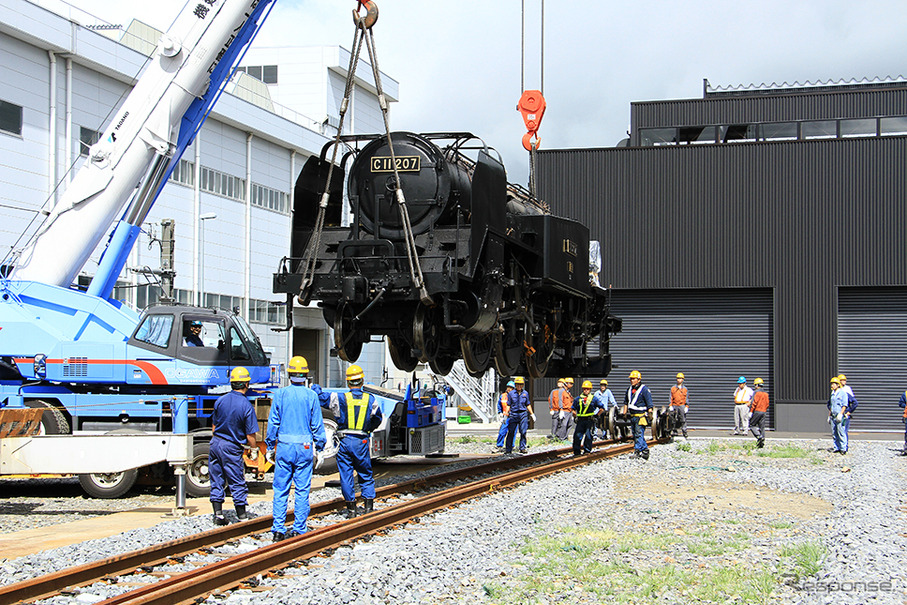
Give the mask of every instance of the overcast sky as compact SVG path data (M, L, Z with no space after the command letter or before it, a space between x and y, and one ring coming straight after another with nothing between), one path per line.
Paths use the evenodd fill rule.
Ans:
M816 0L686 1L580 2L573 0L545 1L544 94L549 105L539 132L544 149L612 146L627 135L631 101L701 97L704 77L715 86L907 75L907 9L902 0ZM526 185L529 155L520 146L525 125L515 107L521 93L521 0L377 0L381 15L374 30L381 69L400 82L400 101L392 106L392 128L416 131L471 131L502 152L510 180ZM279 0L256 42L262 45L351 45L353 0ZM71 3L110 22L126 24L134 17L165 30L183 5L183 0L80 0ZM526 88L540 88L540 0L526 0Z

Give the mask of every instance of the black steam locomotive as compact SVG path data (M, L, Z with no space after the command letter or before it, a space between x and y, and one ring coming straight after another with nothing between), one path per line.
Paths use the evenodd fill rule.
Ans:
M620 328L620 321L610 314L607 291L589 282L589 229L576 221L554 216L523 188L507 183L504 166L482 142L469 133L419 134L399 132L391 134L392 147L384 135L343 137L350 150L332 172L327 193L329 143L320 156L308 159L295 185L291 257L283 259L273 284L274 293L286 293L291 306L295 296L304 303L320 301L326 321L333 327L337 353L348 362L357 359L365 342L384 335L395 366L411 372L419 362L428 363L435 373L447 375L456 359L462 358L470 374L479 375L494 364L501 375L525 374L536 378L548 374L606 376L611 368L607 339ZM343 168L351 158L346 206L343 195ZM323 226L318 225L319 206L323 206Z

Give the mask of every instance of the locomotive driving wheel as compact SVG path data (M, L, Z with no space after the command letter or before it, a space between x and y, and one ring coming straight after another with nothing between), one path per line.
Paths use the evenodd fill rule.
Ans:
M397 368L405 372L412 372L416 367L419 362L419 358L412 354L412 348L409 343L402 339L388 337L387 342L388 348L392 361Z
M429 360L430 367L435 374L442 375L447 375L451 370L456 359L451 353L442 352L435 357Z
M354 309L349 305L345 304L337 310L334 323L334 343L340 358L349 362L355 362L361 353L363 342L358 331L355 327L355 314Z
M436 357L440 346L440 327L435 320L436 313L430 308L424 305L419 305L416 310L413 327L414 347L418 353L418 360L425 363Z
M505 320L502 326L504 331L495 337L495 355L494 360L497 371L503 376L511 376L516 373L522 360L526 330L525 322L521 319Z
M533 336L531 344L534 349L533 353L527 356L527 371L532 378L541 378L546 374L550 360L554 352L556 338L551 324L545 323L539 333Z
M479 337L472 337L464 335L460 337L460 346L463 359L468 373L474 377L477 377L484 373L490 366L494 358L495 346L495 338L492 332Z

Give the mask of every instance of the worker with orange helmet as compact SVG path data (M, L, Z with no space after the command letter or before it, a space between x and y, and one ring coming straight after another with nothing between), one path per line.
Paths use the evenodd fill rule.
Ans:
M573 424L573 415L572 411L573 403L573 397L569 388L573 382L572 378L562 378L558 380L558 388L554 389L549 396L549 406L552 422L550 438L562 441L566 441L568 437L570 428Z
M214 513L213 520L215 525L227 525L228 521L223 513L223 505L225 497L225 486L228 484L238 520L244 520L251 517L246 511L248 491L244 475L243 448L247 444L253 454L257 451L256 434L258 430L258 424L254 408L246 395L251 379L249 372L243 367L235 367L230 374L231 391L218 398L214 405L212 416L212 436L209 447L209 458L208 465L210 484L210 499Z
M290 385L274 391L268 421L266 444L269 450L275 450L275 467L273 483L272 532L274 542L307 532L307 518L310 510L309 497L313 473L316 463L316 451L321 452L327 442L321 410L316 393L305 385L309 370L306 359L301 356L294 356L288 361L287 372ZM295 488L294 522L292 530L287 534L285 525L288 500L291 482Z
M681 372L676 374L676 385L671 387L670 396L669 414L673 420L673 426L672 435L676 435L678 430L682 431L683 438L687 439L686 416L688 409L689 401L688 390L684 383L685 375Z
M505 454L512 454L516 432L519 431L520 437L519 451L522 455L527 452L527 441L526 434L528 430L528 424L530 416L534 422L536 419L528 392L524 391L525 381L523 377L519 376L514 378L515 390L510 392L508 396L509 410L509 417L508 430L505 445Z
M645 438L645 428L648 424L647 419L648 412L653 408L651 393L647 386L641 382L641 373L637 370L633 370L629 376L631 385L626 391L624 403L627 407L635 442L634 453L635 457L647 460L649 456L649 450Z
M582 392L573 402L572 413L576 420L576 427L573 438L573 455L579 455L581 446L584 453L591 453L592 449L595 416L603 412L601 405L594 397L592 393L592 382L586 379L582 384Z
M354 471L358 476L358 481L364 502L364 514L371 513L374 508L375 489L370 452L370 433L381 424L383 416L378 403L374 395L364 392L364 371L359 365L350 365L346 372L346 379L349 390L343 394L323 392L317 384L313 388L319 395L322 407L330 409L336 419L340 441L336 457L337 465L340 477L341 490L346 506L346 517L351 518L357 516Z

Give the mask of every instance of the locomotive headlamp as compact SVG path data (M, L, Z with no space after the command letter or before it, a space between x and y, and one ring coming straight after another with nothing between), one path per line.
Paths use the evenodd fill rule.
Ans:
M42 378L46 378L46 360L47 356L44 354L37 354L34 359L34 374L38 377Z

